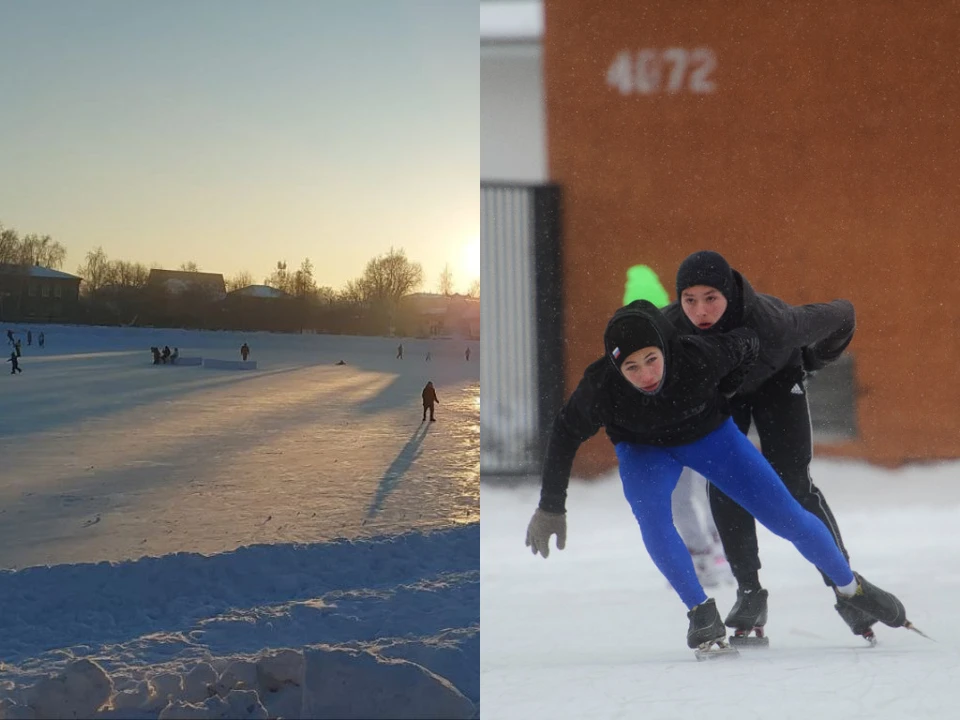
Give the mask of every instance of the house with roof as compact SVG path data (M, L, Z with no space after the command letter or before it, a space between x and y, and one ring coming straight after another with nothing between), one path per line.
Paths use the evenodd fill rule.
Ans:
M147 281L147 289L154 291L161 290L170 295L175 296L186 294L202 294L213 300L221 300L226 297L226 287L222 273L193 272L188 271L157 269L151 269Z
M64 321L75 317L79 309L79 289L82 278L58 270L37 266L0 264L0 320L13 321L35 320L44 321Z
M288 293L273 287L266 285L250 285L245 287L237 289L227 293L227 297L236 297L266 299L278 299L291 297Z

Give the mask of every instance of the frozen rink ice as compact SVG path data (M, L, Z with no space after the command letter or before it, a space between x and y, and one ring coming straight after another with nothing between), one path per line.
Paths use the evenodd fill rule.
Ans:
M742 650L740 658L698 663L685 643L686 609L650 561L616 474L592 483L572 481L567 505L568 527L567 548L544 560L524 547L525 528L539 498L539 487L481 486L481 609L486 631L481 653L482 702L487 715L502 720L514 718L670 719L885 720L955 717L957 705L954 681L960 672L960 631L950 614L960 594L960 463L954 462L886 470L859 463L816 460L810 472L834 509L855 570L902 598L911 621L935 639L934 643L906 630L876 626L879 646L872 649L850 632L833 608L833 597L818 574L789 544L760 527L761 581L770 592L769 650ZM723 616L735 600L735 585L714 593Z

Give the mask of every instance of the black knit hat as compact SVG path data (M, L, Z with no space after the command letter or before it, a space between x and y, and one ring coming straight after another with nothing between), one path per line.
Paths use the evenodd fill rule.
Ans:
M664 342L659 332L653 323L647 318L636 315L627 315L617 320L609 325L604 338L606 351L618 370L629 355L643 348L654 346L663 350Z
M729 264L719 253L712 251L699 251L687 257L681 264L677 273L676 286L678 299L682 296L682 292L688 288L699 285L709 286L718 289L730 303L736 301L738 295L736 283L733 272Z

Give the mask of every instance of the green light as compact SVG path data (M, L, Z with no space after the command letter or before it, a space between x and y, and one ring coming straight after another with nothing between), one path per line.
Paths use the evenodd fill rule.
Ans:
M632 302L639 299L647 300L659 308L666 306L670 303L670 298L660 281L657 275L648 265L636 265L628 269L623 305L627 305Z

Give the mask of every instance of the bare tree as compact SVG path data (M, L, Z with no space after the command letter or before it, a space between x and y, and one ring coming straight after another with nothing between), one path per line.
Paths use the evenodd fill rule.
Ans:
M453 273L448 263L446 264L439 277L438 286L438 293L448 297L454 294L454 286Z
M337 299L338 294L334 289L328 286L319 286L316 291L316 296L319 302L325 305L332 305Z
M292 286L292 278L287 269L287 264L285 260L276 262L276 268L270 276L264 279L264 284L286 293L291 294Z
M110 283L125 288L141 289L146 286L149 276L149 270L144 264L129 261L117 260L109 263L109 269L107 275Z
M110 283L112 273L111 264L101 246L87 253L83 264L78 268L77 273L83 280L83 288L85 293L94 294Z
M66 248L61 244L48 235L29 234L22 237L13 229L5 228L0 224L0 263L5 263L19 265L27 267L36 265L56 269L61 268L66 255Z
M0 223L0 263L9 264L16 264L19 258L19 254L20 240L17 231L11 228L6 228Z
M181 264L179 268L180 271L196 273L201 271L197 263L193 261L189 261Z
M348 282L341 291L339 295L341 301L349 305L364 306L370 300L370 295L363 278L359 278Z
M481 285L479 279L474 279L471 283L467 291L467 296L473 298L480 299L480 289Z
M386 307L396 307L402 297L421 286L423 281L423 271L419 263L413 263L408 260L403 249L395 251L392 247L386 255L376 257L368 262L363 277L363 281L367 288L370 300Z
M313 264L308 258L302 261L300 268L294 274L292 281L292 285L293 295L300 298L305 298L314 296L316 292L316 283L313 277Z
M254 280L252 274L246 271L240 271L225 281L226 288L227 292L235 291L254 284Z

